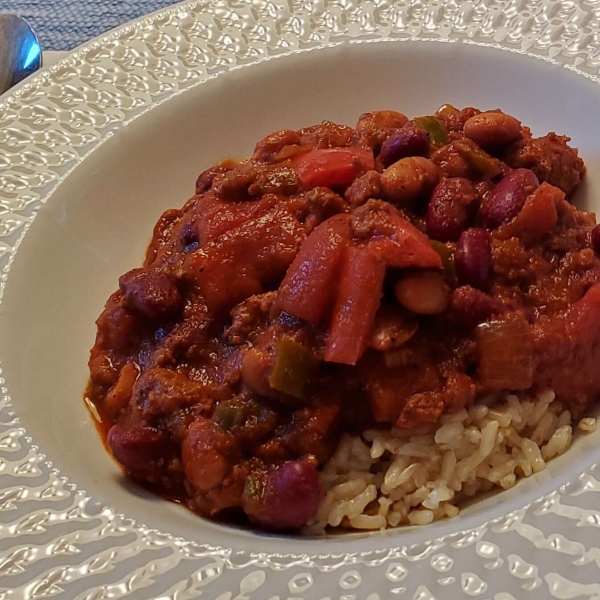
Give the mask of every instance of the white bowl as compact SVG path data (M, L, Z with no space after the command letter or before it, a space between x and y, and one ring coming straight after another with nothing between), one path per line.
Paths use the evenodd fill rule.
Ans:
M386 107L414 116L430 114L443 103L487 109L497 107L519 118L539 136L551 131L569 135L588 166L588 175L575 200L590 211L600 207L600 122L597 118L600 90L596 82L542 59L480 45L459 42L386 40L335 44L325 48L301 51L225 72L153 106L122 127L117 127L83 160L74 163L40 209L13 262L0 309L1 324L0 348L6 385L19 418L34 443L60 473L88 493L93 500L152 528L191 541L225 547L242 545L257 552L305 555L384 550L393 545L407 546L478 527L530 503L574 479L599 458L600 431L579 440L565 456L552 462L545 472L520 483L516 488L475 504L457 518L422 528L315 540L266 535L214 524L125 482L117 465L106 453L82 399L88 376L87 360L95 335L95 321L109 295L116 289L119 275L140 264L154 224L164 209L181 206L193 192L196 175L224 157L242 158L251 153L254 143L272 130L307 126L325 119L352 125L362 112Z

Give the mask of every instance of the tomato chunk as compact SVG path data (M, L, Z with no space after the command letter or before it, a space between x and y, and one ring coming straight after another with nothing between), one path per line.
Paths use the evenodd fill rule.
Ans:
M585 405L590 403L590 398L596 398L600 387L600 371L598 367L598 341L600 337L600 284L596 283L576 303L554 318L541 317L532 328L536 361L534 384L538 390L550 389L554 390L558 399L573 404ZM571 377L564 377L565 372L575 374Z
M382 297L386 265L367 248L349 247L344 260L337 297L325 352L325 361L354 365L366 349L377 311Z
M519 214L510 222L498 228L495 235L502 241L516 236L526 243L532 243L555 228L558 220L558 215L556 206L557 202L564 200L565 195L562 190L543 181L539 187L528 196Z
M245 222L263 215L275 206L277 202L277 197L273 195L267 195L256 201L245 201L239 202L225 201L218 198L210 192L204 196L198 203L196 207L196 224L198 236L199 248L219 236L241 225Z
M188 255L184 263L184 270L190 274L199 286L209 310L214 314L220 314L231 309L235 304L251 295L263 292L265 285L283 276L296 254L305 235L304 230L299 221L284 208L278 206L257 219L250 220L220 236L202 248Z
M350 234L347 215L336 215L319 225L303 243L296 257L287 272L278 292L278 307L282 310L314 324L319 323L329 312L335 296L337 278L343 257L350 240Z
M355 178L366 171L374 169L374 157L371 149L359 148L332 148L330 149L317 149L301 155L292 161L302 187L308 189L319 186L332 187L348 187Z

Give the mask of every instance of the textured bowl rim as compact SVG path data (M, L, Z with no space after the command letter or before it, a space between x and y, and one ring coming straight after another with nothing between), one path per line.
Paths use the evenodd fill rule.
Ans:
M573 36L560 43L552 40L540 49L535 44L542 38L540 31L515 43L483 34L481 22L470 35L454 29L443 18L438 21L438 35L423 33L427 8L423 16L401 31L389 31L386 37L377 31L362 35L363 31L326 35L326 41L283 49L273 54L265 53L249 60L235 53L222 63L205 70L202 78L191 84L176 82L167 93L147 97L140 107L124 113L116 126L102 130L93 142L82 145L85 149L72 166L58 165L49 181L41 177L42 185L28 187L29 202L21 209L17 202L23 195L10 184L14 175L9 164L0 178L0 206L8 212L0 220L16 219L20 225L1 241L6 245L0 256L3 277L0 283L0 302L4 291L13 258L37 211L50 197L62 180L105 141L110 133L178 94L229 71L281 56L347 43L415 41L462 43L513 52L559 65L598 82L598 66L590 49L587 63L581 52L572 52ZM162 544L171 544L181 551L184 545L194 555L210 556L224 560L227 565L248 568L257 564L272 569L292 569L300 564L306 569L336 569L350 564L374 567L397 558L418 555L422 550L427 556L442 545L470 545L472 539L487 544L485 534L495 529L510 527L526 515L558 501L561 494L580 495L597 469L591 456L585 462L577 481L572 481L573 472L541 486L538 499L525 506L519 498L510 503L508 513L493 520L477 519L478 526L465 531L450 522L429 531L441 533L432 540L419 534L414 545L390 546L403 540L397 533L388 533L381 537L386 547L324 555L318 549L316 554L257 554L241 549L201 545L160 533L119 514L112 513L108 507L100 509L103 528L108 523L137 533L146 542L160 539ZM223 0L193 0L159 11L116 29L78 48L66 57L15 88L0 99L0 133L3 123L17 121L28 123L22 111L44 105L43 96L47 87L79 81L86 61L107 61L106 49L126 48L136 43L151 45L143 36L179 27L178 23L187 19L192 27L207 10L230 10L230 2ZM82 519L98 517L98 508L86 512L88 503L93 502L84 491L65 479L37 448L15 415L7 389L2 387L3 398L0 404L0 436L10 442L0 447L16 471L26 464L35 464L38 469L46 471L60 498L66 493L72 497ZM27 455L13 460L10 455L12 447L27 448ZM18 503L19 498L5 493L0 495L1 502ZM311 2L289 2L300 11L310 9ZM444 2L431 2L430 11L443 10ZM279 10L284 2L264 3ZM498 11L484 6L485 12L498 16ZM332 545L326 542L319 549L327 551ZM586 9L577 5L576 9L585 17ZM452 4L459 7L470 3L457 2ZM35 506L25 511L35 515ZM405 534L407 540L416 540L412 535ZM586 31L582 30L580 39L585 39ZM486 15L482 13L479 19L483 22ZM233 12L245 10L238 6ZM359 6L353 0L348 5Z

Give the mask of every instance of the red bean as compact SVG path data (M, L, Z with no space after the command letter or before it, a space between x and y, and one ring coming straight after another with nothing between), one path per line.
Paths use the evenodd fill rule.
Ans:
M178 311L181 306L181 297L174 283L166 273L152 271L142 268L137 268L123 275L119 280L120 289L128 305L133 309L147 317L154 318L169 316Z
M316 468L308 462L302 461L291 461L284 464L268 475L263 497L264 509L255 517L261 524L274 529L286 529L303 527L316 513L321 496L320 482Z
M138 472L150 469L163 459L167 460L172 457L172 444L165 434L155 429L144 427L130 427L116 424L108 431L107 443L115 459L130 471Z
M408 125L391 134L383 143L380 151L379 158L385 168L402 158L410 156L426 156L429 149L429 138L426 131L415 126Z
M492 256L491 251L490 235L485 229L477 228L472 228L463 232L458 241L455 254L455 268L458 280L463 285L470 285L475 288L484 290L487 288L491 269Z
M515 169L507 174L496 186L482 205L480 212L484 226L491 228L496 228L516 217L522 208L527 198L539 186L539 181L536 175L530 169Z
M464 125L464 133L467 138L471 139L481 146L493 146L505 144L517 138L521 133L521 124L516 118L501 112L496 112L492 111L473 116L466 121Z
M591 232L591 239L592 245L596 253L600 254L600 224L594 227Z
M426 223L427 233L430 238L444 242L457 241L461 234L467 227L471 217L469 208L472 202L477 198L477 194L472 183L466 178L447 178L439 183L434 190L428 208L426 216Z

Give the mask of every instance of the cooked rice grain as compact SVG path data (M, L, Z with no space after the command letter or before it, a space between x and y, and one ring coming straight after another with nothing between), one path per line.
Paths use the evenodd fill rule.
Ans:
M444 415L438 424L411 430L368 430L360 437L343 436L334 455L323 468L321 478L326 494L314 520L304 531L308 534L323 534L328 527L344 526L351 529L370 530L403 525L425 525L440 519L457 515L461 501L492 489L507 489L515 485L519 478L526 477L545 469L547 461L564 453L571 444L573 437L574 417L549 390L534 398L507 394L484 398L476 405L452 415ZM578 421L578 429L584 432L596 431L596 420L587 416Z

